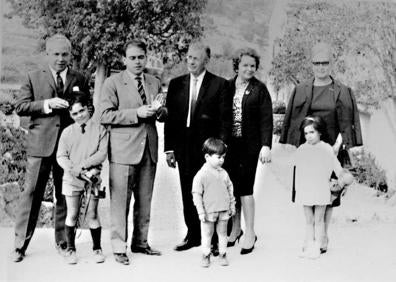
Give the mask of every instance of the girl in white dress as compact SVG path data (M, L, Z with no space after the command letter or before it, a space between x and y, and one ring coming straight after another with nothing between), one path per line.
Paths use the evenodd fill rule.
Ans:
M324 236L325 229L324 220L325 207L331 203L331 195L329 181L333 170L337 176L343 175L343 170L330 145L320 140L326 132L326 126L322 118L316 117L306 117L302 123L301 128L307 142L298 147L294 155L294 164L296 168L295 175L296 202L303 205L306 222L305 233L305 240L301 256L309 258L317 258L320 254L321 241Z

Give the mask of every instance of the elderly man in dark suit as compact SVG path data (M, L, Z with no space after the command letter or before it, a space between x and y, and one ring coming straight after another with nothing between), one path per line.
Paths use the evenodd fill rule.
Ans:
M152 75L143 72L147 61L147 48L145 43L139 40L133 40L125 44L123 58L126 70L107 78L104 84L100 98L101 114L101 124L110 126L110 143L109 154L110 168L109 172L111 205L111 240L114 256L117 262L127 265L129 261L126 251L128 235L128 227L127 222L132 191L134 196L133 226L134 226L131 248L131 252L152 255L161 255L161 253L148 245L147 238L149 229L152 194L158 156L158 139L156 125L156 119L160 121L166 116L166 108L156 103L156 96L160 93L161 87L160 81Z
M56 34L48 39L46 43L46 59L48 65L39 70L28 73L27 77L23 83L16 104L16 112L21 116L30 116L27 140L27 169L24 190L21 196L15 222L15 248L12 259L17 263L23 260L26 250L34 232L44 192L51 170L54 182L56 202L55 209L55 240L58 251L63 254L66 248L64 225L66 214L66 206L64 197L62 193L62 181L63 171L56 162L56 150L61 131L72 122L67 109L68 105L67 99L72 95L73 87L77 87L82 91L89 93L88 82L82 74L71 70L69 66L71 58L71 43L64 35Z
M176 246L175 250L182 251L201 245L200 222L192 198L192 179L204 162L201 150L202 145L208 137L219 137L224 139L224 129L225 123L221 120L226 89L226 80L213 74L206 70L206 66L210 58L210 48L197 41L189 46L187 57L187 66L189 73L173 79L169 83L166 105L168 112L168 117L165 123L164 132L164 144L168 166L175 168L177 161L181 185L184 219L187 229L187 234L182 243Z

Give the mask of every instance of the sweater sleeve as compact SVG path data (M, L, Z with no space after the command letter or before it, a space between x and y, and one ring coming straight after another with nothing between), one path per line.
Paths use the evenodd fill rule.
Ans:
M205 212L205 210L203 200L204 187L202 181L202 177L199 171L194 178L193 181L192 192L194 205L196 206L197 212L199 214L204 214Z
M97 151L82 162L81 166L85 168L90 168L94 166L98 166L104 162L107 156L109 137L108 129L103 126L100 126L100 131L98 141L98 147Z
M56 157L58 163L65 171L69 171L72 169L73 165L72 161L70 159L70 142L68 142L69 138L69 131L67 127L62 133L59 142Z
M230 210L235 211L236 199L235 201L233 185L231 180L227 172L226 173L226 180L227 190L229 194L230 202Z

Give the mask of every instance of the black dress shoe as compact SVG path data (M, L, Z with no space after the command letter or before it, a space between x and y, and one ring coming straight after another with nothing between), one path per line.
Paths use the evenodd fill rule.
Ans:
M61 256L65 257L67 254L67 243L63 241L61 242L56 245L56 249Z
M128 256L124 253L114 253L114 257L116 261L117 262L124 265L129 265L129 260Z
M187 250L191 248L196 247L201 245L201 242L198 240L186 239L180 244L175 247L175 251L182 251Z
M147 255L151 255L160 256L161 254L161 252L157 250L153 249L148 245L146 247L142 247L134 246L131 247L131 251L134 253L142 253Z
M12 260L15 262L21 262L24 258L25 255L24 252L19 249L15 249L12 254Z
M240 254L243 255L248 254L252 252L255 246L255 244L257 240L257 236L255 236L255 240L251 248L241 248L241 250Z

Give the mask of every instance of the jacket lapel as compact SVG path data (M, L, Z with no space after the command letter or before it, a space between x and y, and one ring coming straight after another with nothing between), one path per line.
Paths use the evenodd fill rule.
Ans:
M64 91L64 93L68 93L68 89L72 82L75 78L74 72L69 68L68 69L66 76L66 81Z
M196 112L197 113L200 106L204 97L207 93L207 89L210 84L211 76L211 74L207 71L206 71L197 97L194 113L194 117Z
M46 79L51 87L53 88L55 92L54 95L57 95L55 94L56 92L56 86L55 81L52 75L52 73L49 67L46 68L42 70L44 71L42 72L46 73Z
M148 76L145 74L143 74L144 76L145 87L146 93L145 93L147 97L147 101L149 104L153 102L156 94L157 94L158 91L155 89L154 88L153 82L150 76Z
M250 95L251 95L256 83L256 78L254 77L252 78L251 78L244 92L244 94L242 98L242 113L244 112L244 108L247 100Z

